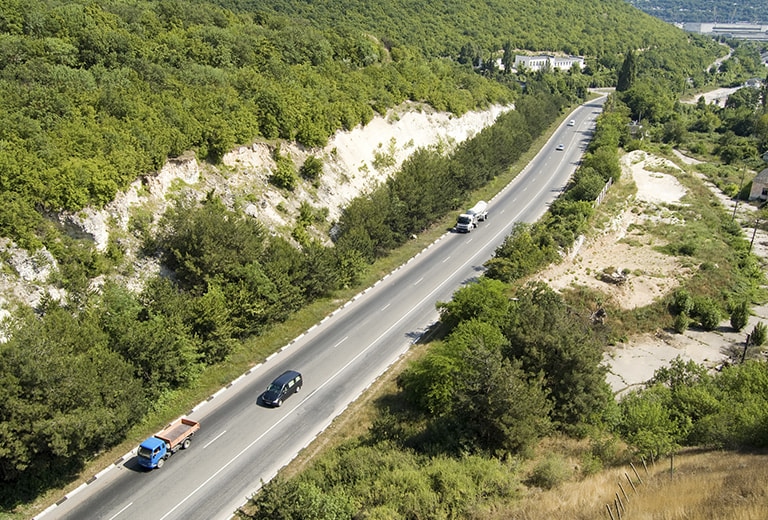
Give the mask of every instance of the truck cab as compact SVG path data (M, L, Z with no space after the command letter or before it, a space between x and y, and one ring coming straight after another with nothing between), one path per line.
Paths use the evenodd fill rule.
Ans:
M143 467L150 469L162 467L163 464L168 455L168 449L166 443L156 437L151 437L142 442L137 451L139 464Z
M477 225L475 216L471 214L466 213L459 215L455 228L459 232L470 232Z
M484 221L488 218L487 202L483 201L479 201L475 206L458 216L457 222L454 229L459 232L471 232L471 230L477 226L478 221Z

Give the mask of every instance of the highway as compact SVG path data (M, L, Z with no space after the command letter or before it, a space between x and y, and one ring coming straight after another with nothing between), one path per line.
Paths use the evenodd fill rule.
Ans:
M438 318L435 302L449 300L455 290L479 277L484 265L518 221L535 222L560 193L575 170L588 143L605 97L578 107L566 120L575 119L574 127L564 123L530 164L488 204L488 219L467 235L448 231L411 260L356 297L274 355L193 409L189 417L202 423L191 447L172 456L160 470L140 470L133 451L34 518L57 519L132 519L161 520L184 519L226 519L266 482L270 480L323 430L418 339ZM269 382L286 369L296 369L304 375L304 387L279 408L265 408L256 401Z

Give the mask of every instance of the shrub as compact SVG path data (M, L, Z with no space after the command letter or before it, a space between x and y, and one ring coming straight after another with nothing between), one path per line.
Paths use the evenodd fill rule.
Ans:
M601 466L609 465L613 465L619 460L620 448L616 437L612 435L599 435L590 440L590 451L588 455L589 457L598 461Z
M694 300L690 293L684 289L678 289L673 296L673 300L670 306L670 311L674 314L683 314L690 315L694 307Z
M273 152L273 158L276 164L276 169L269 178L269 182L278 187L286 190L293 191L296 186L298 181L296 173L296 169L294 164L290 157L281 155L279 145Z
M758 322L753 329L750 338L751 343L756 346L761 346L765 343L768 338L768 327L762 322Z
M686 241L679 245L678 250L678 254L685 256L694 256L698 247L696 242L692 241Z
M735 307L732 311L730 318L730 323L733 329L739 331L743 329L747 324L749 315L749 308L746 300L737 305Z
M302 177L309 180L314 181L318 179L322 173L323 164L322 160L314 156L308 156L300 168L299 173Z
M696 301L694 307L694 315L698 318L701 325L705 330L710 331L716 329L719 324L721 317L720 310L715 302L710 298L703 298Z
M556 487L570 478L572 474L572 470L569 464L561 457L557 455L550 455L536 466L529 477L527 483L528 485L535 486L545 489L551 489Z
M676 332L680 334L684 333L689 327L692 320L686 313L679 313L675 318L673 327Z

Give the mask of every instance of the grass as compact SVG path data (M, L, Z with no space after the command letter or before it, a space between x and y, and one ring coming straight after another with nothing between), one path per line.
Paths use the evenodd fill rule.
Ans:
M742 454L730 452L692 452L679 453L675 458L672 472L669 459L644 467L639 461L634 464L640 479L629 465L621 465L574 482L568 482L551 491L532 492L516 506L487 516L482 520L582 520L611 519L606 506L610 505L615 519L618 519L615 502L618 495L624 508L621 517L636 520L704 520L719 519L742 520L763 520L768 506L768 489L764 484L768 475L768 454Z

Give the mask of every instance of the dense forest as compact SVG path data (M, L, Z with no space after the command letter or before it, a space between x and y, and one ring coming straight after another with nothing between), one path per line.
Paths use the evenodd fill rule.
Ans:
M728 0L627 0L628 3L649 14L670 23L698 22L717 23L752 23L759 24L768 22L768 3L764 0L751 0L747 2L735 2Z
M749 99L721 113L684 115L673 100L686 90L752 75L753 48L713 70L708 65L725 50L710 40L689 36L620 2L552 2L533 10L525 3L419 4L401 12L396 4L380 3L364 17L370 6L286 3L266 5L172 1L38 2L8 0L0 12L0 234L33 252L45 249L59 262L53 281L68 294L64 300L46 299L35 309L20 306L4 324L5 342L0 345L0 470L2 507L11 509L75 475L94 454L121 441L127 427L200 381L206 370L243 351L245 341L264 332L315 300L356 284L370 264L464 203L469 193L506 171L569 106L584 99L590 86L611 86L624 77L626 93L607 117L570 195L553 208L553 236L535 237L521 266L499 254L495 260L499 281L551 259L575 237L588 219L594 187L615 173L617 147L626 144L625 128L630 115L645 118L664 138L679 139L701 127L688 125L686 118L698 117L729 139L722 148L736 154L753 143L755 105ZM480 134L450 151L431 149L417 151L388 182L348 205L338 223L333 248L295 233L293 237L273 236L256 221L227 206L212 193L199 204L180 198L167 213L131 226L146 256L160 259L174 276L153 278L137 293L108 278L123 269L121 244L115 239L106 253L96 252L87 240L67 234L51 215L104 204L131 181L156 171L166 159L190 150L214 165L237 143L295 141L311 149L323 145L336 130L353 128L407 99L459 114L492 103L514 103L516 108ZM497 68L495 58L508 58L515 49L585 54L586 70L519 75ZM549 396L568 393L548 379L532 390L516 383L518 395L529 396L547 425L580 427L587 404L606 400L596 371L583 406L543 416L552 406ZM311 160L297 169L288 163L277 181L289 194L292 182L308 182L323 169ZM509 350L503 369L522 382L536 366L513 361ZM510 444L502 437L485 440L503 450L518 449L541 433L536 428L524 442ZM631 55L632 74L621 74ZM321 217L306 211L305 224ZM477 432L467 432L463 442L470 443ZM107 280L95 290L92 279Z

